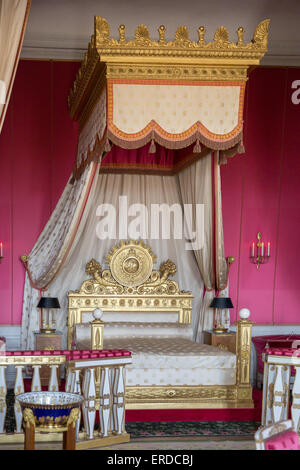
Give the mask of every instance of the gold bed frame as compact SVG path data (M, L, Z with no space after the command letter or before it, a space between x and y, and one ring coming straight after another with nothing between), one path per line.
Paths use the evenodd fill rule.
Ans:
M155 257L150 248L139 242L130 240L112 248L106 259L110 269L102 270L101 265L93 259L86 265L86 271L92 278L84 281L78 291L70 291L68 295L68 348L71 349L74 333L74 324L83 323L83 313L93 312L97 307L106 312L130 313L137 312L178 313L178 323L191 324L192 306L192 293L179 290L178 283L168 278L176 273L176 265L169 260L161 264L159 272L152 269ZM252 389L250 382L251 337L252 322L245 320L237 321L236 344L237 365L236 372L236 385L225 386L126 386L126 409L155 409L176 408L180 409L213 408L253 408ZM102 322L91 322L91 343L92 349L99 349L102 344Z

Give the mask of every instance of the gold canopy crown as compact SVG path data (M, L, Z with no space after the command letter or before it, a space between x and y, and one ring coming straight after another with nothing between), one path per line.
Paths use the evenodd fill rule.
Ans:
M264 20L257 26L252 39L248 44L244 42L244 30L241 26L237 30L237 42L229 42L229 33L225 27L221 26L217 29L212 42L207 42L205 38L206 29L203 25L198 28L198 42L190 41L189 32L186 26L179 26L176 31L174 41L166 41L166 28L162 24L158 29L158 40L151 40L147 27L143 24L136 28L134 39L126 40L126 28L123 24L119 26L119 39L110 38L110 28L108 22L100 16L95 16L94 23L94 32L70 93L68 99L70 113L73 119L78 119L85 107L89 108L95 100L95 93L104 85L106 78L160 79L215 80L247 80L247 68L251 65L258 65L267 50L269 19ZM90 105L84 101L88 94Z

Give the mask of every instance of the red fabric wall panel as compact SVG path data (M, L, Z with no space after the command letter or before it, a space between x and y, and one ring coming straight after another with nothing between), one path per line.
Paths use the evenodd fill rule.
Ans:
M245 142L246 152L245 156L236 157L221 169L222 179L224 229L226 255L236 256L236 266L232 266L230 277L230 290L235 307L235 317L241 307L250 308L252 321L263 324L279 324L299 323L296 311L296 291L300 276L300 256L296 249L300 233L298 210L300 193L296 183L300 177L300 171L297 148L300 144L299 121L300 105L296 106L291 103L291 81L300 78L300 69L272 68L256 68L250 75L248 83L248 101L245 114ZM271 260L258 270L249 262L250 242L255 241L259 230L262 234L265 242L271 241Z
M20 260L22 254L29 253L48 219L71 173L76 151L76 127L68 116L67 97L79 64L70 62L30 61L20 61L10 102L8 112L0 138L0 162L1 168L0 239L3 243L4 251L4 259L0 268L0 324L21 324L22 300L24 281L24 268Z
M3 250L4 258L0 266L0 324L11 324L13 287L12 265L10 255L12 251L12 209L11 194L13 186L11 166L12 143L11 120L11 109L8 107L5 124L2 129L0 141L0 173L1 177L0 186L0 240L3 245Z
M299 296L300 270L300 252L299 248L300 234L300 104L294 104L291 98L293 90L291 86L294 80L300 80L300 69L289 69L287 73L286 98L285 120L283 154L281 173L281 184L279 196L278 226L277 241L277 252L275 278L274 301L274 323L300 323L300 318L299 309L297 305Z

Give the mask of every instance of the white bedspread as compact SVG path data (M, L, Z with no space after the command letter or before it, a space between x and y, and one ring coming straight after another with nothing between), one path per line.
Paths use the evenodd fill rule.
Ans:
M104 331L104 349L126 349L131 351L133 360L126 368L126 386L171 386L228 385L234 385L236 381L236 355L216 347L197 343L190 339L190 329L183 325L153 324L144 325L129 323L119 326L110 324ZM90 328L79 325L76 331L76 343L78 349L90 349Z
M159 386L180 386L184 385L188 386L211 385L234 385L236 381L236 355L230 352L209 345L199 344L183 338L122 338L114 339L108 338L104 343L104 349L127 349L132 352L133 362L126 367L126 385L131 386L150 386L154 385Z

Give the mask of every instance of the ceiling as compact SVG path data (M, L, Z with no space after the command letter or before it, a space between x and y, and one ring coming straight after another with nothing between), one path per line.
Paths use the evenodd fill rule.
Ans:
M245 30L245 41L251 40L254 31L259 22L267 18L271 19L270 26L268 52L262 62L266 65L281 65L300 66L300 0L150 0L109 0L105 1L95 0L32 0L32 4L22 50L21 57L28 58L81 60L87 48L90 37L93 32L93 23L94 15L100 15L107 19L111 27L111 36L119 38L118 29L119 24L125 24L127 40L133 38L136 27L140 24L145 24L149 29L151 38L158 39L157 29L162 23L167 27L166 40L173 39L175 31L179 25L186 25L189 29L191 39L197 41L197 27L204 25L207 31L206 40L212 40L215 30L222 25L228 29L231 41L236 41L236 31L239 26L243 26Z

